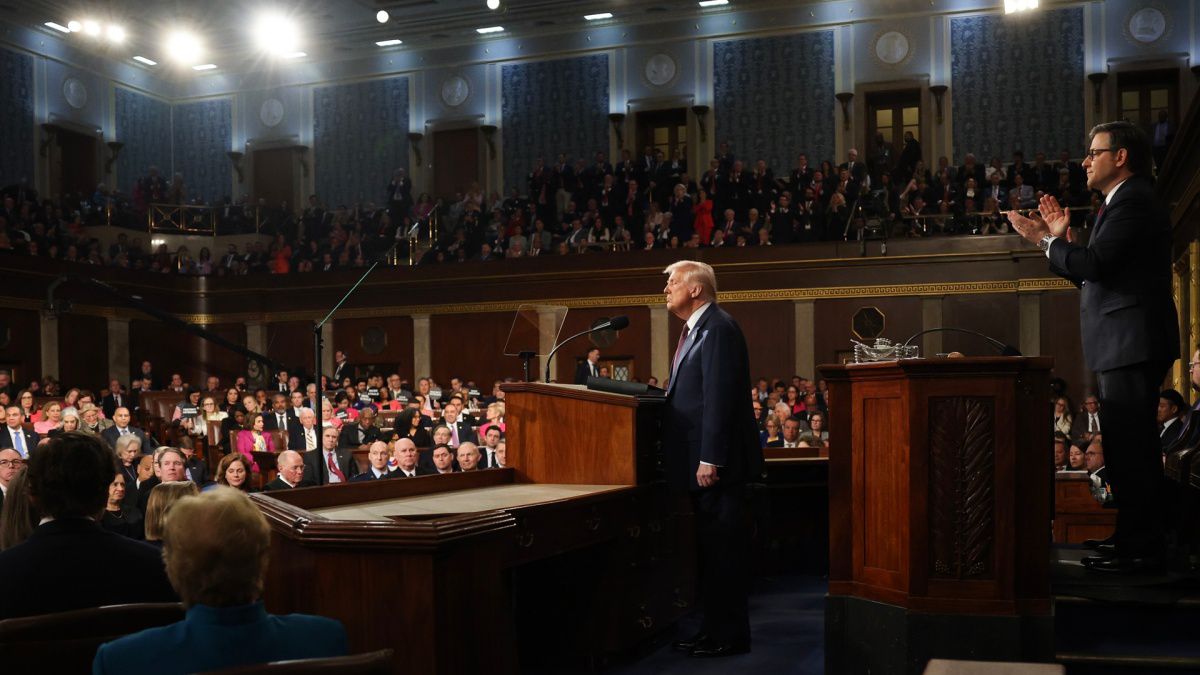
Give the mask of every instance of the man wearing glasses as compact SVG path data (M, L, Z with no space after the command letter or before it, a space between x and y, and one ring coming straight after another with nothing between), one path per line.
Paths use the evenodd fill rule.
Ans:
M1012 211L1007 214L1015 229L1026 239L1039 245L1049 258L1051 271L1080 287L1081 336L1086 364L1096 373L1102 411L1123 423L1104 427L1107 474L1118 509L1116 530L1110 540L1095 542L1097 555L1084 558L1084 564L1092 570L1115 573L1158 571L1163 567L1164 535L1158 486L1163 472L1156 426L1157 394L1168 369L1180 353L1177 313L1171 293L1171 225L1165 210L1154 196L1152 149L1147 134L1130 122L1101 123L1092 129L1090 147L1083 162L1088 187L1105 195L1089 243L1084 247L1072 241L1069 215L1052 196L1042 197L1037 219L1026 218Z
M0 451L0 507L1 509L10 483L25 466L25 462L17 452L10 448L6 448Z

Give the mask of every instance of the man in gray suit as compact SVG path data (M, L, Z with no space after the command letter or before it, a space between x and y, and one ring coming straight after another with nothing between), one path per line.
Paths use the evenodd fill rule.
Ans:
M1074 244L1069 228L1070 216L1051 195L1041 198L1039 221L1010 212L1009 219L1025 239L1039 244L1050 260L1050 270L1080 287L1081 333L1085 362L1096 374L1101 406L1108 424L1103 428L1107 472L1118 508L1117 525L1111 542L1097 542L1097 555L1083 559L1092 570L1121 573L1158 570L1163 564L1164 531L1158 489L1162 476L1162 460L1156 422L1158 393L1168 369L1180 354L1177 312L1172 297L1171 260L1171 228L1168 216L1154 194L1152 150L1147 135L1136 125L1124 121L1101 124L1092 129L1090 148L1084 161L1089 187L1106 195L1087 246Z

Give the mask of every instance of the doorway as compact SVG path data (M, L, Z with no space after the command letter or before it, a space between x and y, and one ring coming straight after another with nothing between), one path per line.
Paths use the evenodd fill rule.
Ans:
M294 184L294 150L290 147L270 148L255 150L253 156L253 177L254 195L256 200L261 200L271 209L277 208L286 203L290 209L295 210L298 206Z
M49 165L50 193L53 198L58 199L66 195L80 195L89 199L96 189L99 179L97 138L92 135L77 132L61 127L54 127L54 142L50 147Z
M465 194L473 184L480 184L480 132L476 127L435 131L433 140L434 146L433 171L435 198L451 203L456 194Z
M687 113L686 108L669 109L645 111L636 113L636 131L637 147L630 149L635 157L641 157L644 149L650 147L662 152L665 160L670 161L678 149L682 158L687 158Z
M1170 123L1174 126L1179 124L1178 107L1178 84L1179 74L1177 69L1161 69L1118 73L1118 82L1120 118L1137 124L1153 138L1153 125L1158 122L1160 113L1165 112Z
M866 119L864 159L870 168L873 180L877 181L882 171L892 172L896 169L904 144L905 133L910 131L919 143L922 139L921 129L922 113L920 88L867 93L866 98ZM885 155L877 150L875 140L877 134L881 134L889 152Z

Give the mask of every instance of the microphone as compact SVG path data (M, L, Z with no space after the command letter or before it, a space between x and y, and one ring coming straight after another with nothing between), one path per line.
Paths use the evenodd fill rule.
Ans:
M909 337L903 344L903 346L908 346L917 338L930 333L941 332L955 332L972 335L982 338L990 343L997 348L1002 356L1023 356L1021 352L1014 347L979 332L971 330L952 327L938 327L920 331Z
M550 370L553 356L561 347L578 337L595 332L608 329L613 330L620 330L628 327L629 323L628 317L624 315L619 315L608 320L596 326L575 334L561 342L552 349L546 358L546 365L544 381L549 384L550 376Z

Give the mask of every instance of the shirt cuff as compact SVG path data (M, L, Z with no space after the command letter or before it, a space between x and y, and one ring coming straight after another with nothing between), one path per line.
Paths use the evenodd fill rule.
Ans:
M710 463L702 461L701 460L700 465L706 466L710 466L718 468L721 468L721 465L717 465Z
M1050 250L1052 247L1054 242L1060 238L1053 236L1049 236L1045 252L1046 257L1049 259L1050 257Z

